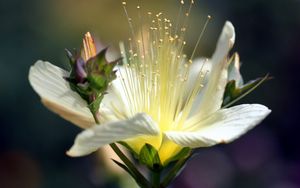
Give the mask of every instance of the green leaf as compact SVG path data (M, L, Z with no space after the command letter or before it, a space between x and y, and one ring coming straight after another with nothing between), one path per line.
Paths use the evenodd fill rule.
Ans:
M139 160L141 163L146 165L146 166L152 170L160 170L162 166L159 156L159 154L157 150L151 145L149 144L145 144L142 148L139 155Z
M259 78L255 80L251 81L244 85L239 88L237 87L236 82L235 80L232 80L227 83L224 94L222 108L226 108L230 106L250 93L260 85L271 78L268 74L265 77Z
M113 143L109 145L111 146L111 147L118 156L123 162L124 164L120 163L124 166L126 166L129 171L129 173L135 180L140 186L140 187L147 188L152 188L152 187L149 181L139 172L135 166L127 157L127 156L122 153L122 152L115 143Z
M111 159L112 161L127 172L134 178L136 178L134 174L129 170L127 166L120 162L113 159Z
M178 160L186 158L190 156L192 150L190 149L192 148L187 147L183 147L185 148L181 149L179 153L178 153L174 156L165 162L165 164L169 164L171 162L178 161Z

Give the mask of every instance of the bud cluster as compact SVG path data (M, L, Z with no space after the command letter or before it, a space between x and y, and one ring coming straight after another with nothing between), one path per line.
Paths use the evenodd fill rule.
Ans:
M114 69L120 59L112 62L108 62L106 58L107 48L104 49L97 54L96 46L92 37L88 32L83 41L83 46L81 55L77 50L73 52L66 50L69 61L72 68L71 72L69 77L65 78L69 83L72 90L78 93L88 104L89 108L94 115L97 113L101 102L108 88L110 82L116 78L116 70Z

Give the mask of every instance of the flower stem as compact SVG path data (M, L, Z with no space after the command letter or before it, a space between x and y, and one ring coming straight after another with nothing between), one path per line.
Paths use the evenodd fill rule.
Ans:
M155 188L161 188L160 185L160 179L161 171L152 170L151 173L151 179L152 187Z
M179 162L178 160L174 166L164 178L161 184L161 187L159 188L164 188L168 186L174 179L179 173L183 168L186 163L186 161L190 158L186 158L184 159L180 159Z
M129 159L119 148L115 143L111 143L110 146L113 150L123 162L125 164L129 171L131 176L135 179L138 184L144 188L152 188L152 187L149 181L138 171L134 165ZM100 122L96 114L97 113L92 113L95 121L98 125ZM159 181L158 184L159 186ZM157 188L159 188L158 186Z

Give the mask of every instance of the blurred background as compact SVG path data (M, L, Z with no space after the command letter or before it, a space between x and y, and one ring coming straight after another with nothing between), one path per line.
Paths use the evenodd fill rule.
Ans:
M65 187L84 188L117 187L113 180L108 179L103 167L96 154L80 158L70 158L64 154L71 145L79 129L48 110L40 103L40 99L30 86L28 80L29 67L39 59L46 60L64 68L67 64L64 48L80 48L83 33L90 31L112 48L118 49L118 41L129 38L129 30L120 0L0 0L0 141L0 188L61 188ZM188 33L186 53L190 53L208 14L213 16L200 45L198 56L211 56L224 22L229 19L235 25L237 38L233 51L239 51L243 65L241 71L246 81L270 73L275 79L267 82L238 103L262 103L274 111L256 128L232 144L199 150L197 156L191 159L180 177L176 179L173 188L300 188L300 160L299 139L300 125L297 119L299 115L300 49L300 0L196 0L192 12ZM144 12L150 11L157 12L162 11L174 21L179 7L179 0L140 0ZM131 0L127 2L130 14L136 15L137 0Z

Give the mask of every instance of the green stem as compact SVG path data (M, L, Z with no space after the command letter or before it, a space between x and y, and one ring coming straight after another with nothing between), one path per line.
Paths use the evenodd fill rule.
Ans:
M150 188L152 187L149 181L137 170L135 166L128 158L119 148L115 143L111 143L110 146L113 150L123 162L127 167L129 171L137 177L133 177L134 179L140 181L138 182L142 183L143 188ZM92 113L95 121L98 125L100 122L96 114L97 113Z
M92 113L94 119L97 124L99 124L100 123L96 113Z
M164 178L161 184L161 187L159 188L164 188L168 186L175 178L178 174L180 170L181 171L185 164L188 159L188 158L184 159L180 159L179 162L178 160L174 166Z
M152 187L155 188L161 188L160 185L160 179L161 171L157 171L153 170L152 172L151 170L151 179Z

